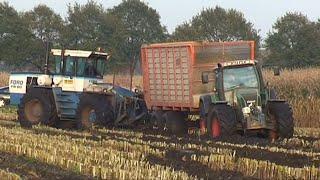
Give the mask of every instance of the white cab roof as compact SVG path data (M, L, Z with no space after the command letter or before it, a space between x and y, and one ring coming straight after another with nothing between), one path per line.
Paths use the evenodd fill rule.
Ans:
M92 55L100 56L104 56L108 57L110 55L107 53L98 52L90 51L74 50L64 50L64 56L80 57L84 57L87 58L91 56ZM61 56L62 50L60 49L52 49L51 52L54 56Z

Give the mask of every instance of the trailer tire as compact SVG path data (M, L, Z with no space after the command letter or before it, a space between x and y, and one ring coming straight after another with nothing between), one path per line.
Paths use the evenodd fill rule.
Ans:
M184 117L184 114L180 112L174 111L167 111L164 116L165 117L166 125L167 130L168 128L169 133L178 135L182 135L187 134L188 130L187 124Z
M226 104L212 104L209 108L209 110L207 118L207 129L208 133L211 138L216 138L223 137L234 134L234 133L236 129L236 120L235 113L231 106L230 106Z
M19 121L21 126L26 128L30 128L34 125L41 124L50 126L54 126L58 120L60 118L58 118L53 95L51 89L37 88L30 88L27 92L23 97L18 107L18 113L17 111Z
M153 113L152 111L151 118L151 123L152 127L158 129L162 131L166 126L166 121L164 117L164 112L162 111L154 111Z
M77 124L77 128L81 130L87 130L92 128L97 125L98 126L106 126L113 123L114 121L114 113L113 108L110 101L107 96L103 95L95 94L84 94L80 97L80 101L78 106L76 118Z
M276 134L276 136L283 138L289 138L293 137L294 129L294 121L292 109L288 103L286 102L270 102L268 106L269 108L269 115L271 115L271 118L275 127L274 126L274 130Z

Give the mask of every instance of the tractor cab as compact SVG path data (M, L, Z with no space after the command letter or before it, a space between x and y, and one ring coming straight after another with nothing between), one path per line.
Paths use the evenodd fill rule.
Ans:
M265 87L261 73L261 69L257 67L257 62L253 60L239 60L237 61L233 61L222 63L216 71L217 83L218 94L221 100L226 101L242 116L242 125L246 125L246 129L256 129L267 128L268 124L267 124L265 112L262 111L266 105L267 94L264 89Z
M220 89L219 93L220 99L224 100L228 102L233 105L240 105L241 107L245 107L251 104L261 105L261 100L260 93L264 85L259 68L256 67L256 62L252 60L242 60L236 61L227 62L220 64L220 67L216 69L216 79L217 77L216 85L217 89Z
M237 60L235 61L231 61L219 63L217 68L214 71L216 79L215 81L216 93L217 98L219 101L226 102L234 109L238 117L241 117L236 119L240 120L239 125L242 126L238 128L243 130L243 125L245 129L258 129L267 128L270 126L266 119L266 112L262 110L267 106L267 99L269 99L269 95L265 87L262 76L261 70L258 65L256 61L252 60Z
M52 73L53 75L53 84L57 87L61 87L63 91L74 91L81 92L87 87L91 84L96 83L103 83L103 77L106 63L110 56L106 53L98 52L87 51L75 50L67 50L51 49L51 57L54 61L54 69Z

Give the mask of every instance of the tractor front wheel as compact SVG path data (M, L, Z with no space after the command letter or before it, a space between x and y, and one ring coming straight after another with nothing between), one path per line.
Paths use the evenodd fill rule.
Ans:
M294 127L294 122L292 109L287 102L269 102L269 106L268 104L269 110L269 115L274 126L274 128L272 131L275 135L273 136L284 138L289 138L293 137Z
M54 101L53 95L51 90L42 88L30 88L32 89L28 89L28 91L23 97L18 107L18 119L22 127L30 128L34 125L41 124L52 126L58 121L58 118Z
M83 130L90 129L94 126L96 125L103 126L107 126L107 125L112 123L114 119L113 114L113 109L111 104L107 96L94 94L83 94L80 98L79 107L78 105L76 121L77 119L77 128Z
M206 122L207 122L207 131L210 137L213 138L223 137L229 135L233 134L235 132L236 124L236 120L235 113L231 106L230 106L226 104L212 104L209 109L209 111Z

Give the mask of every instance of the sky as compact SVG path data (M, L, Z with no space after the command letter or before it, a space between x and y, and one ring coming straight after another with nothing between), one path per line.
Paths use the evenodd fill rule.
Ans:
M227 9L232 8L236 9L244 13L245 18L254 24L254 27L260 31L260 35L265 38L268 32L272 31L272 26L276 20L287 12L300 12L308 16L309 19L315 21L320 18L320 10L319 12L320 1L316 0L142 0L150 6L158 11L161 17L161 23L166 26L169 32L173 32L176 26L191 19L195 15L205 8L219 6ZM53 9L64 17L66 16L67 8L67 4L77 2L84 5L88 0L5 0L19 11L24 11L32 9L36 4L45 4ZM123 0L95 0L102 4L107 9L119 4ZM1 3L4 0L0 0Z

